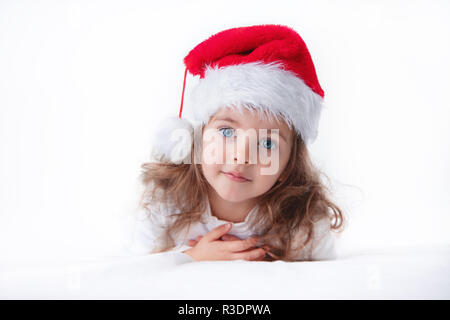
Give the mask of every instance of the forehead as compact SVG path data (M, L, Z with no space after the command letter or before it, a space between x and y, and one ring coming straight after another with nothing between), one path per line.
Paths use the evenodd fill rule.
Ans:
M249 109L245 108L238 109L233 107L226 107L218 110L210 119L209 123L212 124L216 122L228 122L238 127L243 128L268 129L280 129L280 135L284 137L286 141L290 134L290 129L288 124L282 119L278 119L268 112L262 112L256 109L252 108Z

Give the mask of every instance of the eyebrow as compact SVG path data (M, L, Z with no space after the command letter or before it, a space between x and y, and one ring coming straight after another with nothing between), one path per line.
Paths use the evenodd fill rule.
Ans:
M287 139L286 138L283 134L281 130L277 131L279 132L279 136L287 143ZM271 132L270 130L273 130L271 129L268 130Z
M219 118L217 118L213 117L212 121L225 121L239 125L239 121L233 119L229 117ZM279 134L282 139L286 142L287 142L287 140L285 136L283 134L281 130L279 130ZM274 130L272 129L267 129L271 134L271 130Z
M228 117L224 117L226 118L213 118L213 121L227 121L233 123L239 124L239 122L238 121Z

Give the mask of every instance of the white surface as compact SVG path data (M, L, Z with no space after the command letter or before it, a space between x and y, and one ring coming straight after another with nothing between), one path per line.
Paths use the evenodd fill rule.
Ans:
M84 292L93 296L140 293L148 295L175 296L191 290L194 281L215 287L211 295L245 295L250 293L228 279L249 279L249 284L270 283L253 295L339 295L448 296L447 267L448 251L412 252L395 255L365 255L346 260L308 264L251 265L242 263L189 265L167 270L165 278L185 279L175 292L175 282L158 288L158 272L153 270L153 257L123 260L99 265L98 273L83 272L80 291L67 292L65 268L36 269L41 260L52 258L58 265L68 257L97 256L112 252L122 245L126 237L125 222L137 203L139 166L150 157L151 129L166 115L178 115L184 74L183 57L197 44L216 32L232 27L266 23L286 24L297 30L306 42L316 67L327 105L320 122L318 140L310 147L313 160L332 180L336 201L351 219L342 239L347 248L367 253L366 248L450 244L450 238L450 127L447 122L450 117L450 2L446 0L426 1L353 0L281 1L196 1L160 2L137 0L124 1L4 0L0 2L0 257L2 276L1 296L69 296ZM381 272L381 290L367 290L367 279ZM288 271L294 279L277 284L279 270ZM135 282L136 290L118 290L128 278ZM19 258L27 269L16 269L8 262ZM188 76L186 94L196 78ZM271 292L270 285L286 289ZM315 277L316 286L311 285L310 277ZM117 288L107 292L107 285ZM254 266L261 271L249 272Z
M21 263L2 263L0 290L0 298L15 299L153 299L450 299L450 246L430 247L388 249L373 251L346 253L339 260L314 262L273 262L217 261L176 263L171 253L163 253L145 256L97 258L70 262L57 261L52 263L27 264Z

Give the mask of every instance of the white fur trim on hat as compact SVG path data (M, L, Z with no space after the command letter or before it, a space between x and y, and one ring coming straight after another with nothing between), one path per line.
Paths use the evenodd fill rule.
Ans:
M206 66L205 75L192 90L186 102L185 110L191 113L194 121L207 124L210 117L222 107L237 107L240 112L244 107L249 110L256 109L262 114L274 116L277 120L285 120L289 127L293 126L305 143L312 143L317 138L320 115L323 105L323 98L306 85L300 77L288 70L284 70L278 62L266 63L257 61L249 63L219 67Z

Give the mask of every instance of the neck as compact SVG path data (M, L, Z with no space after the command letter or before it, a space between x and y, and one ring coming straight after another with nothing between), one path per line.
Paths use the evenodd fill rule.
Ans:
M211 214L222 220L236 223L244 221L248 214L253 208L256 204L255 199L249 199L244 201L238 202L233 202L225 200L218 195L216 191L211 188L208 192L208 196L211 209Z

